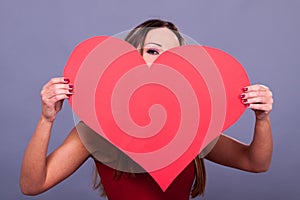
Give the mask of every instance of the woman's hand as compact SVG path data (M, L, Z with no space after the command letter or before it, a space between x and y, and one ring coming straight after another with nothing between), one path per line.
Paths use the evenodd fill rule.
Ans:
M62 77L57 78L53 78L46 84L44 86L41 92L42 100L42 114L38 123L37 124L35 131L26 149L22 163L20 178L20 186L21 190L24 194L31 195L39 194L49 189L69 176L78 169L89 156L90 154L82 143L77 132L77 128L73 128L65 140L61 145L48 155L48 148L54 119L62 107L63 100L69 97L73 92L73 86L69 84L69 79Z
M243 103L250 108L255 112L256 118L258 120L266 119L269 115L269 114L272 110L273 100L272 93L269 88L263 85L257 84L255 85L251 85L244 88L244 93L241 94L241 98Z
M264 172L269 169L271 163L273 146L272 136L272 132L269 115L272 109L273 101L272 93L269 88L263 85L256 84L258 85L251 85L244 88L244 93L241 94L241 98L243 103L248 107L255 111L256 119L253 139L249 145L242 143L237 140L223 134L221 134L217 143L212 150L206 157L207 159L225 166L233 167L234 168L252 172Z
M52 78L49 82L45 84L41 92L42 106L42 117L44 117L47 121L52 122L55 120L57 113L61 110L63 102L64 99L69 98L69 96L73 94L73 85L67 84L69 83L69 79L62 77L58 77L60 78Z

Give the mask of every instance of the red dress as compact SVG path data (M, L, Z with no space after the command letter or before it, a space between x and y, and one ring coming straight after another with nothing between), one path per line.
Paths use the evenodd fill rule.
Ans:
M191 189L194 179L195 175L194 162L191 162L176 178L164 193L159 186L154 180L148 173L136 173L134 177L128 173L124 173L119 177L115 177L115 170L101 163L102 162L95 161L97 169L99 174L105 191L109 200L189 200L190 198Z

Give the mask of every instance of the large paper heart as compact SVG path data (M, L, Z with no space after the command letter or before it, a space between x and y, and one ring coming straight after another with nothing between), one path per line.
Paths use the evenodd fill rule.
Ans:
M246 108L240 101L239 97L243 87L249 85L249 80L242 66L232 57L226 53L217 49L195 45L180 46L166 51L158 57L149 68L136 49L126 42L116 38L105 36L99 36L84 41L77 46L72 53L65 67L64 76L68 77L74 85L75 93L69 100L73 110L79 118L102 137L106 139L144 168L154 178L161 188L165 191L178 174L212 141L239 118Z

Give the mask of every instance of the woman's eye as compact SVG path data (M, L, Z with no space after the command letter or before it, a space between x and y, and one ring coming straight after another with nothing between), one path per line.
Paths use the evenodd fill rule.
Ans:
M159 51L154 49L148 49L146 52L151 55L158 55L159 53Z

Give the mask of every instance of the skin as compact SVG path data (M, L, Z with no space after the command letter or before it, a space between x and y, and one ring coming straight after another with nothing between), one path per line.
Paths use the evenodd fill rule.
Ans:
M72 94L73 88L64 77L52 78L43 88L41 92L42 106L42 112L34 133L25 152L22 164L20 178L20 186L23 193L29 195L34 195L39 194L49 189L65 179L73 173L91 156L82 143L75 126L70 132L63 144L47 156L48 146L54 121L59 111L61 110L64 99L68 99ZM211 161L226 166L250 172L264 172L268 169L271 162L273 145L272 140L272 133L269 115L272 109L273 100L272 93L268 87L259 84L246 87L241 95L241 100L246 106L254 111L256 120L254 130L252 143L245 144L230 137L222 134L213 149L205 158ZM145 45L143 49L143 57L149 66L163 51L180 45L176 36L167 28L158 28L150 31L145 40Z

